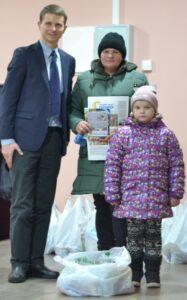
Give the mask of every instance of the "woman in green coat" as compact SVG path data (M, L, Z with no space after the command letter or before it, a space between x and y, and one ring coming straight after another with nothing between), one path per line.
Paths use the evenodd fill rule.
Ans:
M143 73L136 71L137 67L134 63L127 62L125 59L126 55L126 51L125 42L122 36L114 32L110 32L104 36L99 45L98 50L99 59L94 60L91 64L91 69L81 74L78 78L72 93L72 110L70 114L70 126L73 132L76 133L85 134L91 132L91 126L85 119L84 114L84 110L88 105L88 96L129 96L129 100L136 88L148 84L147 78ZM122 219L113 218L110 205L105 200L103 188L104 161L94 161L88 160L87 150L87 146L80 146L78 165L78 173L73 185L73 189L72 194L93 194L94 202L96 209L96 228L98 239L98 250L107 250L114 246L121 246L125 244L126 236L126 228L125 221Z

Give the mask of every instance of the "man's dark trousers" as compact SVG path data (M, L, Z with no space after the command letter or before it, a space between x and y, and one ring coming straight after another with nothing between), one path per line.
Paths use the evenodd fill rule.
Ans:
M11 208L11 226L10 230L11 248L12 256L11 261L13 265L20 264L27 266L30 264L43 263L43 258L47 235L50 219L51 209L54 199L56 186L56 182L60 167L62 142L61 138L62 134L60 128L49 128L47 135L43 144L38 151L24 151L23 157L16 153L14 159L12 172L13 194Z

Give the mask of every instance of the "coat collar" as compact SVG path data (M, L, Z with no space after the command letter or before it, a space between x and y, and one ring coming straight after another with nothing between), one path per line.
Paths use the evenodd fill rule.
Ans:
M137 65L136 64L125 61L124 61L116 72L113 74L114 76L119 74L122 73L127 72L131 72L133 70L137 69ZM101 63L100 59L96 59L92 61L91 66L91 72L97 73L102 75L109 76L107 73L105 73L104 69Z

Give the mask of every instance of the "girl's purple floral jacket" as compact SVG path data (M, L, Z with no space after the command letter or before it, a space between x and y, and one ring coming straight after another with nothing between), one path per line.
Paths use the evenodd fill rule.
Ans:
M106 201L114 206L113 215L119 218L139 218L143 219L156 218L164 218L172 216L172 210L169 201L171 197L179 199L183 199L184 189L184 168L183 155L176 137L172 131L162 122L161 118L156 118L148 124L142 125L137 123L130 117L125 120L124 126L119 128L114 135L111 140L105 164L105 172L104 176Z

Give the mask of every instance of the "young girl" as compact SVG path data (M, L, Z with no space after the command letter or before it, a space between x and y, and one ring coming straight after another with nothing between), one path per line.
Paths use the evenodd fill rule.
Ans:
M172 211L171 206L177 206L184 193L184 165L182 151L176 138L173 132L166 127L157 111L158 105L157 97L154 90L151 86L141 86L133 95L131 101L131 117L127 118L123 127L119 128L112 138L110 144L105 165L105 193L106 201L110 203L113 207L113 215L118 218L127 218L127 226L128 230L127 247L131 255L132 280L135 286L139 287L143 274L143 261L145 264L145 274L147 287L160 287L160 267L162 258L161 253L161 224L162 218L172 217Z

